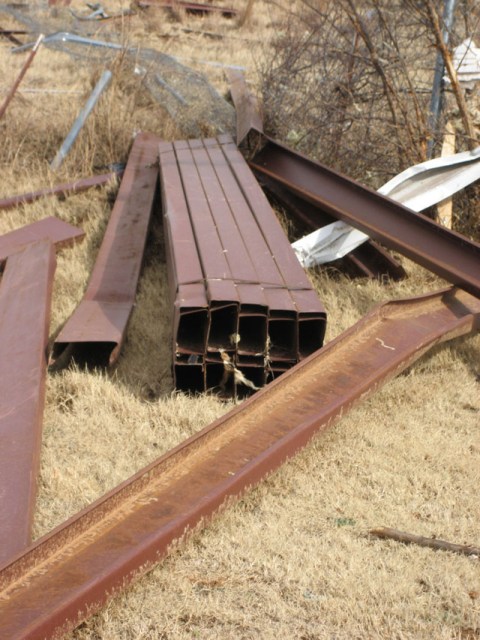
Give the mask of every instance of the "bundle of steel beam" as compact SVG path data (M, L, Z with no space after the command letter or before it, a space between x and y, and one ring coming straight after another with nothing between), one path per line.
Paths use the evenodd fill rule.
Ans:
M159 151L162 199L169 280L174 312L174 377L176 389L195 392L215 388L234 394L239 390L259 388L288 369L300 360L322 346L326 320L325 311L291 248L290 243L253 174L230 136L221 136L216 139L162 142Z

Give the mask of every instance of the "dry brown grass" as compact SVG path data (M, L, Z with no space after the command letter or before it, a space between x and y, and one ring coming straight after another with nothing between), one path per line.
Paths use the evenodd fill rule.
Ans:
M479 544L478 484L480 479L479 376L480 340L478 336L453 342L423 358L229 509L136 584L67 637L78 640L240 639L451 639L480 638L480 568L479 560L367 538L367 529L383 525L463 543ZM161 224L155 221L127 342L117 371L111 376L71 369L49 377L35 536L40 536L230 408L211 396L191 398L173 393L170 369L170 314L167 295ZM126 160L133 132L142 128L170 138L175 134L171 121L119 59L114 67L114 81L85 127L59 175L51 175L48 165L102 69L81 66L66 55L41 49L21 87L61 89L80 93L58 94L19 93L0 124L1 195L8 195L94 172L110 162ZM256 82L256 55L277 29L273 4L256 0L248 27L239 30L227 20L186 17L180 25L167 13L153 10L133 18L127 38L187 59L198 58L246 66L248 80ZM59 253L50 334L54 335L80 299L105 228L116 185L61 200L49 199L0 215L0 232L52 214L82 226L88 234L83 244ZM377 302L433 290L445 283L406 260L409 277L405 282L383 285L315 272L311 275L329 313L328 341L356 321ZM22 62L8 53L8 45L0 42L0 89L10 86ZM227 89L221 68L201 66L221 92ZM184 27L219 32L223 39L181 31Z

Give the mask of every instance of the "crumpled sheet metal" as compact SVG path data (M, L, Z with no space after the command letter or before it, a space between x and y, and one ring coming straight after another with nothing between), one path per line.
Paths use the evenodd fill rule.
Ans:
M433 159L411 167L402 172L378 189L378 193L385 195L409 208L414 212L422 211L450 197L470 184L480 179L480 146L476 150L459 153L451 156ZM292 244L298 258L303 266L309 267L330 262L343 257L370 239L368 235L361 232L344 222L338 221L313 232Z
M122 589L175 548L171 543L184 537L202 525L226 503L230 504L309 442L314 435L329 427L352 407L363 400L441 341L467 334L479 328L480 301L462 291L451 289L425 296L380 305L347 331L221 418L145 468L33 545L30 549L0 570L0 637L12 640L50 639L70 630L101 607L114 592Z
M467 38L453 50L453 65L457 74L457 78L462 84L472 90L476 83L480 81L480 48L476 44L472 38ZM443 80L450 84L450 79L446 73Z
M23 552L31 542L31 529L35 504L40 454L46 372L46 353L50 316L50 306L55 266L55 248L49 240L42 240L28 245L8 258L0 286L0 379L1 383L0 404L0 564L4 564L18 553Z
M113 366L118 358L134 303L151 216L157 191L158 175L158 137L148 133L139 133L134 141L115 202L87 289L80 304L61 330L55 341L52 356L52 365L56 367L65 366L72 358L89 366Z

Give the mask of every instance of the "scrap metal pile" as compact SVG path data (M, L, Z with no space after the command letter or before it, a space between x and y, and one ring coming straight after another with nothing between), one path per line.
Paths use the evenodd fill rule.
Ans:
M81 239L82 232L59 221L48 219L0 238L0 260L7 261L0 288L0 310L3 332L1 365L4 369L0 422L0 638L50 638L73 628L117 591L167 553L171 543L217 511L227 498L238 496L306 444L317 431L324 429L439 342L480 329L480 245L299 154L245 124L245 113L238 112L242 139L253 133L259 143L249 165L230 136L167 142L150 133L139 133L134 140L105 235L83 299L56 339L50 361L57 367L66 366L72 358L84 365L109 367L116 363L126 336L152 216L163 221L171 299L173 338L172 368L175 385L179 391L237 393L240 388L251 396L228 414L160 458L45 537L31 544L31 527L39 462L51 291L54 272L54 245ZM326 318L324 307L314 292L253 172L285 203L312 226L321 226L331 219L342 219L448 280L455 286L410 300L398 300L380 306L323 348ZM106 180L102 177L5 200L4 208L57 192L68 193ZM385 268L400 276L403 270L379 245L369 244L378 261L363 267L370 275Z
M240 152L229 135L215 139L193 140L161 143L159 156L167 257L174 312L173 351L174 381L177 389L195 391L219 388L236 393L238 384L256 390L323 345L326 317L325 311L297 259L274 213Z

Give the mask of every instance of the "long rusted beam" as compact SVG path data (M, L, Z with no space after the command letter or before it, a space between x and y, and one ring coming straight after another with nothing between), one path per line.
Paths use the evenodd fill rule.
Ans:
M55 264L55 249L48 240L41 240L8 258L0 288L0 381L1 385L0 404L0 565L4 563L31 544L31 526L35 504L45 389L46 365L46 352L50 315L50 305Z
M73 358L85 364L103 366L113 365L118 358L134 303L151 216L157 191L158 173L158 148L159 138L150 133L139 133L135 139L99 253L84 297L55 340L53 352L53 365L64 366Z
M124 170L115 172L84 178L68 183L64 183L35 191L9 197L9 198L0 199L0 210L8 210L22 205L31 203L41 198L51 196L66 197L71 194L76 194L94 187L106 185L115 178L120 177Z
M84 238L85 234L83 230L61 220L53 216L50 216L0 236L0 266L11 255L26 245L40 240L47 239L58 248L70 245Z
M480 301L462 290L450 289L435 294L381 305L346 332L263 389L232 411L162 457L33 545L28 551L0 570L0 637L10 640L48 638L73 628L85 617L101 606L114 591L122 588L167 553L171 542L190 531L204 518L210 516L230 497L239 495L285 461L309 441L315 433L329 426L352 406L363 399L439 342L478 330L480 323Z
M480 245L418 213L414 212L394 201L332 170L297 153L273 140L266 138L264 148L253 158L251 165L254 170L271 178L288 187L302 198L318 206L334 216L349 223L389 248L396 250L450 282L463 288L476 296L480 296Z

